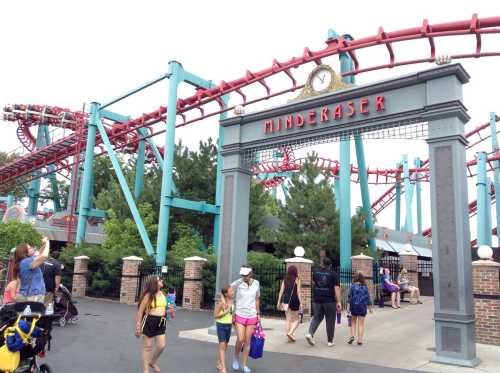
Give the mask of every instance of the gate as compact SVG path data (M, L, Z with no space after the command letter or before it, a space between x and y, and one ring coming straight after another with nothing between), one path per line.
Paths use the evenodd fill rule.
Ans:
M136 301L138 301L148 279L154 276L159 276L162 278L164 286L164 290L170 293L175 291L176 297L176 304L182 306L184 276L184 266L182 265L174 264L163 267L159 267L154 264L150 265L145 265L141 264L139 271L138 283L136 297ZM161 270L165 267L166 272Z
M432 265L432 260L418 260L418 277L420 293L423 296L434 296L433 278Z
M282 311L278 311L276 308L281 282L283 280L286 273L286 263L281 263L277 265L259 265L254 267L253 270L254 277L259 281L261 294L260 299L260 310L262 315L273 316L279 316L283 317L284 315Z

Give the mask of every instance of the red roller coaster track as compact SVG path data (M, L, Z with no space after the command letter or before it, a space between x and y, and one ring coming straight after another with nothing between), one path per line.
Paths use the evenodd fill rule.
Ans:
M315 52L306 47L302 54L287 61L280 62L275 59L270 67L257 72L246 71L243 77L228 82L222 81L218 86L208 89L197 88L194 95L179 99L177 104L178 114L181 119L177 126L184 126L232 109L238 105L249 105L302 88L292 74L292 69L308 63L322 64L322 59L342 53L348 53L354 62L354 69L343 74L353 75L365 72L407 65L434 62L437 54L435 43L437 38L467 35L473 36L476 42L474 52L451 55L452 60L496 56L500 56L500 51L482 51L482 35L500 33L500 17L478 18L475 13L470 20L430 25L425 19L420 26L393 32L385 32L381 26L376 35L351 41L341 37L327 41L327 47ZM52 107L47 114L45 106L26 106L24 115L16 115L16 110L6 111L3 119L19 122L20 143L26 146L30 153L0 168L0 191L8 190L23 176L52 164L56 164L55 171L70 168L70 164L60 162L70 157L74 156L85 142L86 131L79 135L75 132L39 150L34 150L34 139L28 129L32 126L42 123L58 127L71 128L68 119L74 118L77 126L84 126L85 114ZM108 135L116 149L135 150L139 138L135 130L145 127L149 129L149 138L164 132L166 130L152 131L151 126L166 119L167 107L161 108L124 123L108 123L107 128ZM429 44L428 56L418 59L397 61L392 44L425 38ZM388 53L388 63L364 67L355 51L372 47L385 46ZM272 91L266 78L279 74L288 80L291 87L276 92ZM370 170L369 175L393 180L402 172L398 169L390 170ZM226 108L220 97L229 93L234 93L241 97L241 103ZM254 98L249 98L243 89L255 83L263 87L263 93ZM386 205L391 192L389 191L374 203L378 214ZM208 103L219 102L220 109L207 113ZM188 119L187 114L196 108L200 114ZM103 143L98 135L96 142L97 147ZM474 134L479 134L480 130L486 128L481 126ZM288 165L297 163L293 161ZM353 166L352 171L357 172Z

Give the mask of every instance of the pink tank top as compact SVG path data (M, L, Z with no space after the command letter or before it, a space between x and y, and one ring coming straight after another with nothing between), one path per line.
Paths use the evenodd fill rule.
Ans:
M6 289L4 292L3 300L3 304L13 303L16 300L11 296L11 292L10 291Z

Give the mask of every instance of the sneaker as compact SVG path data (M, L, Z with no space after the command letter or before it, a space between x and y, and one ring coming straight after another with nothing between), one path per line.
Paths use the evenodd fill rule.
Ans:
M251 369L245 366L244 368L243 366L243 373L251 373Z
M240 368L238 360L233 360L232 365L232 369L235 371L239 371Z
M310 344L308 345L314 346L315 344L315 342L312 335L309 332L305 337L307 341Z
M328 347L333 347L335 345L334 342L328 342L327 346L328 344Z

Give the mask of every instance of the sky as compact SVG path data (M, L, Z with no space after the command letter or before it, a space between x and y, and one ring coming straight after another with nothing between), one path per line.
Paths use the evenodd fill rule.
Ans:
M340 34L349 33L356 39L376 34L380 26L389 31L420 26L424 18L435 23L470 19L474 12L481 17L500 16L500 3L495 1L422 1L415 2L391 1L360 1L346 6L334 1L201 1L45 1L2 0L0 30L1 51L0 80L0 104L23 103L55 105L77 110L93 101L105 102L168 71L168 61L177 60L187 70L215 83L242 77L246 70L257 71L271 66L274 57L280 61L302 55L304 46L316 51L324 47L328 29L333 28ZM471 82L464 87L464 102L472 118L467 127L487 122L491 111L500 110L498 102L498 57L460 61L471 76ZM364 143L368 167L393 168L406 153L412 161L416 156L426 160L428 153L425 141L370 140ZM111 108L120 113L135 116L154 110L167 102L168 83L164 82ZM195 148L199 141L218 136L217 120L212 119L190 125L176 131L176 140ZM469 53L474 51L475 39L471 36L446 39L437 43L438 54ZM357 77L357 83L363 84L433 67L432 63L363 74ZM395 45L396 57L425 57L429 48L425 41ZM0 150L9 151L19 146L15 133L15 123L0 122ZM382 61L388 58L384 46L360 56L363 60ZM338 142L315 149L323 156L338 159ZM378 224L394 228L394 208L379 214ZM500 35L483 36L483 49L498 50ZM252 111L286 103L286 96L246 109ZM424 185L424 228L430 225L428 202L428 185ZM361 204L358 185L353 185L352 200L353 209ZM486 142L467 153L467 158L472 159L477 150L491 151L491 144ZM309 65L296 73L302 83L314 66ZM378 197L387 187L375 185L371 190L372 201ZM475 199L475 182L469 181L469 200ZM191 88L182 86L178 96L185 97L193 93ZM332 58L326 62L338 69L338 59ZM271 81L273 89L279 89L283 81ZM161 145L165 138L159 135L154 141ZM355 162L354 145L351 158ZM470 230L475 231L473 219Z

